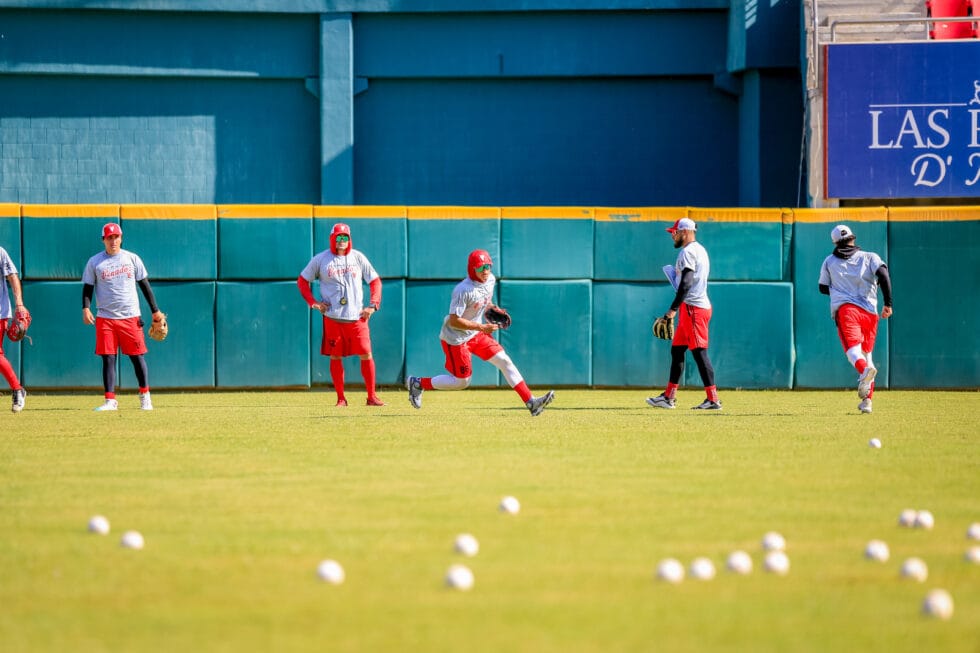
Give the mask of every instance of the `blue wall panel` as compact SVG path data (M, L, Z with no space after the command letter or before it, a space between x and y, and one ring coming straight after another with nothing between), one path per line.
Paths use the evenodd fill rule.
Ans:
M312 256L312 205L271 205L267 206L218 206L218 275L221 280L246 279L296 279Z
M105 249L101 238L102 228L108 222L119 222L119 207L114 205L24 205L22 226L24 255L22 275L32 279L69 279L80 280L86 264L90 257ZM124 233L122 248L128 249L128 241Z
M698 224L697 239L708 251L711 263L710 279L714 281L728 280L735 281L780 281L784 279L784 232L781 209L691 209L688 216ZM672 258L676 261L676 252Z
M17 268L19 273L23 276L22 261L20 204L0 204L0 246L5 249Z
M653 320L665 312L674 297L674 291L666 281L660 283L593 283L592 348L593 384L597 386L635 386L660 387L667 383L670 363L670 344L652 337L651 328Z
M408 274L411 279L435 279L460 280L467 276L467 262L470 252L479 249L487 250L496 265L495 275L502 278L507 274L506 265L500 254L500 230L499 209L482 209L447 207L443 209L410 209L408 223ZM444 302L448 307L449 296Z
M350 226L354 247L366 255L383 279L408 277L408 230L405 207L344 207L318 206L314 209L314 254L329 248L329 235L335 223L344 223Z
M591 209L576 208L545 210L538 208L506 208L502 210L501 231L501 257L500 268L509 278L524 279L561 279L578 278L591 279L593 275L593 259L594 225Z
M123 205L120 210L125 247L138 254L147 268L151 281L161 279L202 280L214 280L217 276L217 232L214 205Z
M672 258L665 248L672 247L672 240L665 230L677 220L687 215L687 208L662 207L658 208L605 208L595 210L594 280L651 281L662 282L666 280L662 269L664 265L671 264L676 260L676 253Z
M298 289L294 281L282 282L217 282L215 339L216 343L216 383L223 387L269 387L308 386L310 382L310 348L309 309L302 300L297 300Z
M29 392L31 388L97 388L100 398L102 390L102 359L95 354L95 328L81 321L81 305L82 285L80 280L72 281L24 282L25 302L32 313L32 323L29 334L34 344L22 344L22 382ZM93 408L101 402L95 400Z

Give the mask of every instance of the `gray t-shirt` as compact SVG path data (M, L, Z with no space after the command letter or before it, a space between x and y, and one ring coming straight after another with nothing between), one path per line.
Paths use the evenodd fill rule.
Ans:
M685 304L707 309L711 309L711 304L708 298L707 287L710 270L710 264L707 252L699 242L693 241L680 250L675 266L676 279L680 279L685 269L691 269L694 273L692 286L682 300Z
M449 308L449 314L454 314L458 317L475 322L482 322L483 316L487 308L491 305L496 281L495 277L491 274L485 283L476 282L469 278L463 280L454 288ZM475 330L460 330L449 326L449 315L447 314L440 332L440 339L451 345L460 345L470 340L479 332Z
M358 320L363 309L363 283L369 283L378 278L378 274L365 255L356 249L352 249L345 255L337 255L328 250L321 252L313 257L300 274L309 283L319 278L319 289L320 301L328 306L326 316L338 321L353 322Z
M140 316L139 298L136 290L137 282L147 278L147 272L143 263L139 256L127 250L121 250L116 255L110 255L103 251L88 259L82 278L83 283L94 285L98 317L110 319L123 319Z
M12 305L6 277L12 274L17 274L17 269L13 261L5 249L0 246L0 275L3 275L0 279L0 319L9 319L13 316L12 309Z
M822 265L818 284L829 286L831 316L835 317L838 309L845 303L853 304L871 313L877 313L877 301L878 281L875 274L879 268L885 264L878 254L872 252L858 251L847 259L838 258L832 254L825 259Z

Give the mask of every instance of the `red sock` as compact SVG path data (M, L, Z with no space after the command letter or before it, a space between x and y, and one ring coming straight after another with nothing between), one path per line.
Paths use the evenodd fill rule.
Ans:
M518 394L524 403L528 401L532 398L532 394L527 385L525 381L522 381L515 386L514 385L514 389Z
M718 395L717 390L715 385L705 387L706 395L707 395L707 399L713 402L718 403Z
M864 374L863 373L867 367L867 361L862 358L855 361L854 366L859 374Z
M344 389L345 373L342 359L332 359L330 361L330 371L332 380L334 384L338 399L345 399Z
M676 394L676 390L678 389L679 385L674 383L668 383L665 390L664 395L668 398L674 398Z
M360 366L361 368L361 372L365 382L368 398L375 398L376 390L376 368L373 358L365 360L361 360Z
M872 398L874 393L875 387L875 382L871 382L870 389L867 398L870 399Z
M16 375L10 363L6 357L0 354L0 372L6 380L12 390L20 389L20 385Z
M419 380L423 390L433 390L434 388L432 384L432 377L423 377L419 379Z
M116 396L114 392L106 392L104 396L107 400L115 399Z
M142 387L138 389L139 394L144 394L149 393L149 387Z

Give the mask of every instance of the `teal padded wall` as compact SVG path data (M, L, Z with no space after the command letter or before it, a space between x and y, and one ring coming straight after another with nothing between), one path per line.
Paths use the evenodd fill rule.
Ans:
M793 374L795 359L793 323L793 285L789 283L721 282L709 284L709 297L713 306L708 353L715 371L716 386L727 388L793 388ZM689 355L684 377L688 385L701 386L700 374Z
M687 215L686 208L664 207L660 208L608 208L595 210L594 245L594 279L614 281L666 281L662 269L665 264L673 264L676 255L672 258L665 251L672 246L672 240L665 230L677 220Z
M829 235L836 224L847 223L856 235L856 243L863 249L876 252L888 263L887 221L867 221L866 211L858 214L841 213L837 220L829 222L797 221L794 228L793 275L796 292L794 300L794 325L796 348L795 388L837 388L856 387L857 373L847 359L837 334L836 326L831 316L829 297L818 292L818 283L821 266L824 260L834 249ZM873 359L879 371L875 381L878 388L889 387L890 320L880 320ZM879 313L882 306L879 294ZM881 210L880 218L886 217Z
M546 281L519 281L503 280L498 286L499 304L509 310L514 320L514 325L501 334L500 340L536 395L544 385L590 385L592 381L592 280ZM553 331L550 325L561 325L560 331Z
M403 384L403 362L405 358L405 289L406 283L404 279L382 279L382 307L370 318L372 352L376 367L376 384ZM320 354L323 330L322 319L319 313L310 311L312 318L312 333L310 343L312 378L312 384L331 384L328 358ZM360 368L360 360L358 356L345 357L345 385L364 386ZM305 305L297 290L296 301L301 305ZM319 295L314 283L314 297ZM369 289L365 286L365 299Z
M21 276L23 275L21 239L21 228L20 205L14 204L0 204L0 246L5 249L13 261Z
M976 259L980 244L980 221L889 222L889 265L893 288L895 314L888 320L893 346L889 356L890 368L889 380L893 387L919 388L924 387L977 387L980 380L980 302L980 265Z
M221 280L248 279L296 279L312 256L312 205L245 205L239 206L219 206L217 210L218 234L218 275Z
M166 340L158 342L146 337L148 352L146 358L148 369L148 381L151 389L168 388L202 388L215 386L215 333L214 324L215 282L155 282L150 283L159 309L166 313L170 330ZM121 387L131 389L137 386L131 363L126 356L119 356L119 382ZM141 313L146 326L143 331L148 331L152 313L140 292Z
M519 279L591 279L593 275L593 262L594 224L592 210L580 207L560 208L503 208L501 216L501 271L505 270L508 278Z
M406 307L412 307L412 319L405 322L405 346L406 376L435 376L447 373L445 369L445 358L439 337L441 327L444 319L448 314L451 296L457 281L423 282L409 281L406 286ZM480 360L475 360L473 366L472 386L496 386L501 383L497 368ZM501 291L498 284L498 296Z
M101 234L102 225L109 222L119 222L119 205L23 205L22 227L24 254L23 276L32 279L80 280L88 259L104 249ZM128 250L128 242L124 234L122 247Z
M120 211L125 247L139 255L147 268L151 282L162 279L189 280L214 280L217 276L217 240L216 213L214 205L122 205Z
M500 259L500 210L495 208L453 207L409 208L408 219L408 274L410 279L451 279L460 280L466 276L467 259L470 252L480 248L489 252L496 266L494 273L500 279L506 275L506 262ZM448 307L448 295L445 302Z
M699 221L697 239L709 253L711 265L711 279L717 281L742 281L746 280L779 281L783 279L783 227L781 223L743 223Z
M350 227L355 249L364 253L384 280L391 278L406 278L408 274L408 231L405 207L398 207L316 206L314 210L314 254L328 249L330 232L336 223L345 223Z
M310 348L309 309L302 300L297 300L298 290L295 281L278 282L218 282L215 302L216 384L222 387L281 387L308 386L310 382Z
M651 326L654 318L665 313L676 293L666 282L660 283L593 283L592 334L592 383L597 386L635 386L660 387L667 383L670 361L670 344L652 337ZM652 227L655 223L645 223Z
M33 388L95 388L102 396L101 358L95 354L95 327L83 324L81 317L82 285L80 279L75 281L24 281L26 303L32 314L32 322L29 333L34 344L22 342L22 383L29 390Z

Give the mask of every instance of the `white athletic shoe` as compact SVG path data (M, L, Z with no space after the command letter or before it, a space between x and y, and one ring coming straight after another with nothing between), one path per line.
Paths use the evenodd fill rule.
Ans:
M410 403L414 408L419 409L421 408L423 388L422 387L420 377L409 376L406 381L406 386L408 390Z
M150 393L146 392L139 395L140 402L140 406L141 410L149 411L153 409Z
M858 404L858 408L860 412L868 414L872 413L872 402L870 398L865 398Z
M94 410L98 412L107 411L118 411L118 403L116 399L106 399L103 405L96 407Z
M25 408L26 394L27 394L25 389L21 388L12 392L12 412L17 413L21 412Z
M875 378L877 371L875 367L869 365L860 376L858 382L858 397L865 400L871 392L871 386Z

